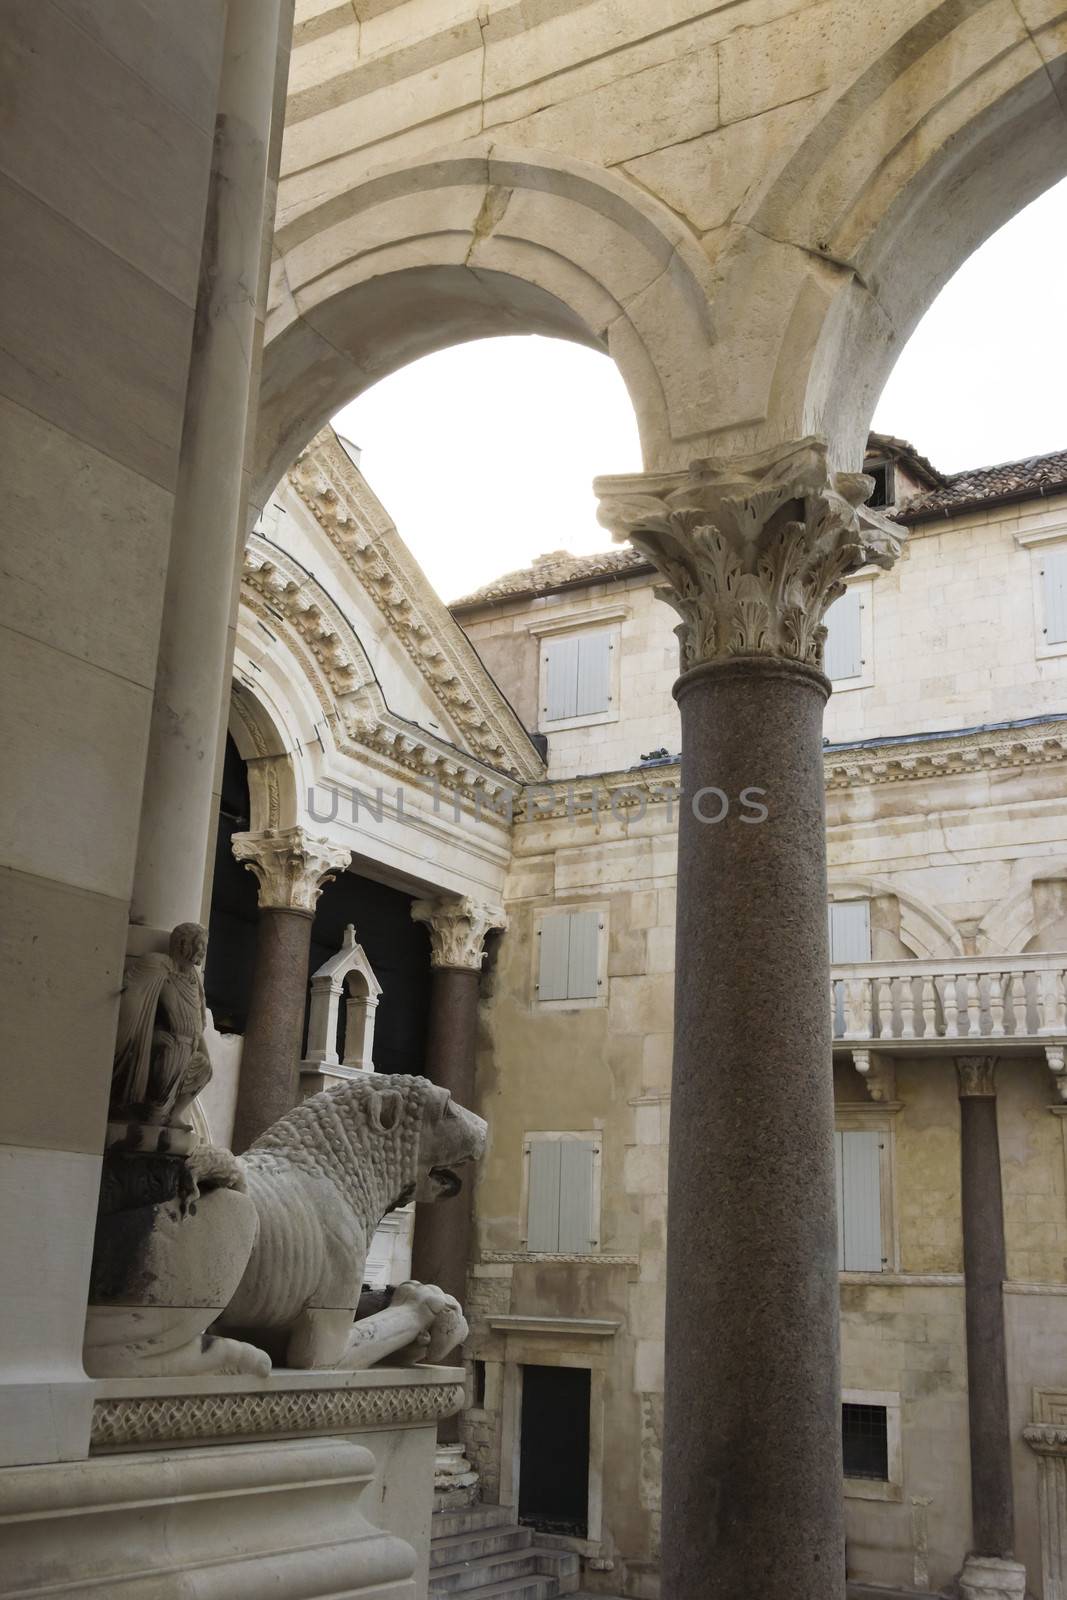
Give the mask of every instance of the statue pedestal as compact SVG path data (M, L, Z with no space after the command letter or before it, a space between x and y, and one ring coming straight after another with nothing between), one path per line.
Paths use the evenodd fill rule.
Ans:
M475 1505L479 1497L479 1475L465 1455L465 1446L461 1443L443 1443L438 1442L434 1466L434 1511L463 1509Z
M95 1382L91 1454L87 1461L9 1469L0 1476L0 1522L6 1580L18 1594L73 1600L93 1585L117 1600L166 1600L195 1592L201 1600L234 1600L269 1593L278 1600L305 1600L342 1595L368 1600L426 1600L437 1423L463 1404L463 1372L454 1368L425 1368L344 1373L275 1371L270 1377L111 1379Z

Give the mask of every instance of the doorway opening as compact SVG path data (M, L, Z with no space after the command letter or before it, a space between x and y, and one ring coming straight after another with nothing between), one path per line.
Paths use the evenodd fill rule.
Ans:
M585 1539L588 1534L589 1454L590 1436L590 1371L585 1368L524 1366L522 1370L519 1500L519 1523L547 1533Z

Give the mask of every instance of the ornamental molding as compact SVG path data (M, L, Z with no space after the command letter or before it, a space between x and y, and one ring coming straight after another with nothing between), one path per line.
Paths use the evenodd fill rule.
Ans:
M544 768L522 724L482 664L473 647L406 548L396 528L331 429L325 429L298 457L287 480L384 618L397 639L455 725L472 756L518 779L534 779Z
M267 1437L290 1437L435 1422L460 1410L466 1397L463 1384L435 1383L418 1385L347 1388L298 1389L265 1393L234 1393L97 1399L93 1406L90 1450L98 1452L152 1445L204 1443Z
M678 612L681 671L740 655L759 655L799 662L821 670L826 630L822 619L829 605L844 592L844 577L868 564L890 568L899 555L906 532L864 505L875 484L866 474L830 472L825 440L812 436L791 444L721 464L710 458L693 461L687 473L647 474L597 479L594 488L600 499L599 520L619 542L627 540L656 567L666 584L655 592Z
M286 829L269 828L259 833L233 834L232 849L235 858L255 874L259 884L259 905L261 909L286 909L312 914L323 887L348 866L351 858L350 850L323 837L313 836L300 826Z
M412 920L427 927L431 943L431 967L438 969L459 969L481 971L485 958L484 940L492 929L506 929L509 920L501 907L481 904L468 897L452 900L439 899L415 901L411 908Z
M997 1057L993 1055L956 1056L956 1064L958 1076L958 1092L960 1098L996 1098L996 1077Z
M574 1264L584 1266L621 1267L640 1267L639 1255L613 1253L591 1254L568 1253L516 1250L512 1251L482 1251L480 1257L482 1264L513 1264L536 1263Z
M281 639L302 669L339 751L394 778L410 775L427 788L442 792L468 812L474 810L507 828L509 803L520 787L516 780L471 758L445 740L390 711L355 629L314 578L292 556L254 534L245 551L241 599L243 612L273 639ZM234 686L257 694L257 685L246 676Z

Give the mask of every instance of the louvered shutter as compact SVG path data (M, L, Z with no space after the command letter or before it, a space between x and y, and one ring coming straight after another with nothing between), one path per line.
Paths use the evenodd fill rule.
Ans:
M570 999L595 998L598 990L599 942L600 913L596 911L582 911L569 914L569 941L566 997Z
M528 1153L527 1249L532 1251L555 1252L559 1249L561 1141L540 1139L529 1141Z
M835 1147L835 1179L838 1247L838 1271L845 1270L843 1166L843 1132L835 1131L834 1139Z
M1067 548L1048 550L1043 558L1042 573L1044 604L1044 641L1049 644L1067 642Z
M607 711L610 700L610 670L611 638L609 633L602 631L579 636L576 708L576 715L581 716Z
M870 918L870 903L866 900L831 902L829 906L830 958L832 963L847 964L870 961L872 957Z
M570 1254L588 1254L595 1242L593 1231L593 1166L596 1147L592 1142L583 1140L559 1141L560 1166L558 1250Z
M861 600L859 587L852 587L829 607L825 619L828 633L824 651L824 665L827 676L834 681L845 680L862 674L861 635Z
M882 1135L876 1132L848 1130L841 1134L841 1222L843 1226L843 1247L844 1269L850 1271L877 1272L883 1270L880 1177L880 1154Z
M551 721L574 717L577 713L580 638L574 636L547 640L545 646L546 666L546 695L542 713L547 721Z
M568 998L570 927L571 919L569 913L556 913L543 917L539 932L540 953L537 996L539 1000L560 1000Z

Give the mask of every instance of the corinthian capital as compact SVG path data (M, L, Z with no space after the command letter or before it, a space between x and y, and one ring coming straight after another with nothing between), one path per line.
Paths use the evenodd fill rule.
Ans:
M411 911L412 919L427 926L431 942L431 965L436 968L457 968L480 971L485 957L484 940L490 930L507 928L507 916L501 908L488 906L466 897L452 900L426 900L414 902Z
M739 655L768 655L821 667L826 630L822 620L829 605L843 592L842 578L867 563L890 567L900 552L903 530L863 506L874 485L867 475L829 472L826 441L811 437L789 446L721 464L709 459L693 461L688 472L598 479L599 519L618 541L629 539L667 581L657 593L680 613L681 670Z
M997 1058L993 1056L966 1056L955 1058L958 1076L958 1091L960 1099L971 1097L988 1098L996 1096L996 1076Z
M234 834L232 841L233 855L257 876L259 884L259 904L261 908L285 909L313 913L322 889L338 872L346 868L350 859L350 851L325 838L311 835L299 826L283 830L269 829L256 833Z

